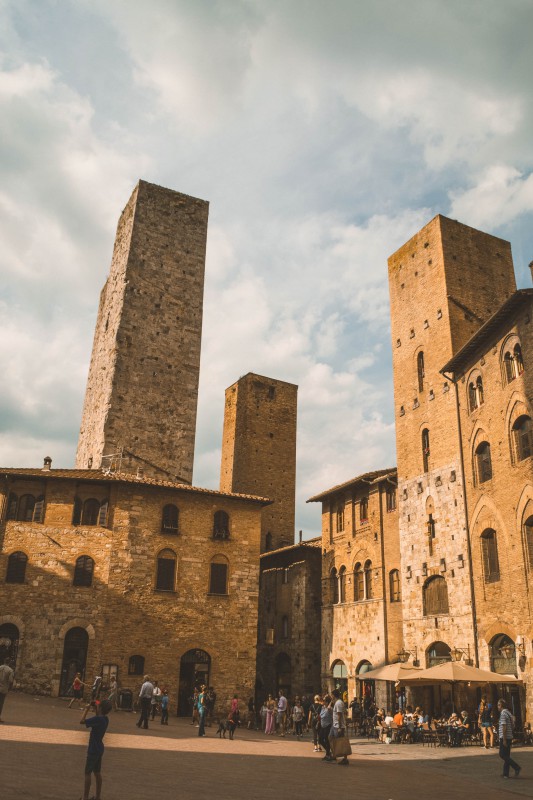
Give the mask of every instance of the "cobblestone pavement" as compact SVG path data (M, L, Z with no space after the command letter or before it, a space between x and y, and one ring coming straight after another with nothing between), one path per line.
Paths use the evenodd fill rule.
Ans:
M168 727L161 726L157 718L148 731L138 731L133 713L111 713L103 765L104 789L101 800L189 800L203 798L218 800L326 799L339 795L367 800L408 800L429 795L432 800L493 800L515 796L533 797L533 748L516 748L514 755L523 768L520 779L500 779L501 763L496 752L473 746L452 750L411 745L385 745L362 739L352 740L353 753L348 770L322 762L309 740L298 742L292 738L266 737L260 732L237 731L235 741L221 740L214 735L215 728L207 728L207 738L199 739L187 720L172 718ZM6 700L3 717L6 723L0 727L0 799L5 800L77 800L82 794L83 771L88 734L79 724L80 711L68 709L62 700L11 693Z

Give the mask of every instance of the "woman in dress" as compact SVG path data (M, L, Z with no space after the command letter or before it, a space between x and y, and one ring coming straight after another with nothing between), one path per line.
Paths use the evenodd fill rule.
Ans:
M266 720L265 733L271 735L275 733L274 719L274 715L276 710L276 703L270 693L266 704L267 708Z

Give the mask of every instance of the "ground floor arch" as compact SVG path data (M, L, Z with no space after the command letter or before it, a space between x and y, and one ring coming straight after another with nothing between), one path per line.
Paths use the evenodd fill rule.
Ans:
M69 629L66 633L64 638L59 690L59 696L66 696L69 694L74 678L77 673L81 673L82 681L85 677L85 673L89 641L89 635L86 629L78 626Z
M16 666L20 637L20 632L18 627L13 623L8 622L0 625L0 664L9 664L14 670Z
M333 663L332 668L333 688L339 690L341 693L341 697L348 689L348 670L346 665L342 660L338 659Z
M178 697L177 712L178 716L185 716L192 715L192 700L195 689L199 689L201 685L210 686L211 658L206 651L197 648L189 650L183 654L180 660L180 665L178 685Z

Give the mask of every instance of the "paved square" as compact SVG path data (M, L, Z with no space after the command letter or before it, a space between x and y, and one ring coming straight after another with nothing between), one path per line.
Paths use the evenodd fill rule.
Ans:
M322 762L309 741L297 742L292 738L265 737L262 733L238 730L235 741L217 739L210 727L206 739L199 739L188 721L171 717L168 728L162 727L157 718L148 731L140 731L135 727L136 715L121 712L111 714L103 766L104 788L101 800L196 800L200 797L234 800L266 800L284 798L292 800L340 797L356 797L362 800L410 800L414 797L461 800L493 800L515 796L533 797L533 748L515 748L515 758L522 766L522 777L505 781L500 778L501 764L496 752L474 747L452 750L411 745L386 745L362 739L352 740L353 753L348 770ZM0 727L0 797L4 800L76 800L82 796L83 771L88 734L79 724L81 713L76 709L68 710L66 701L11 693L6 700L3 717L6 723Z

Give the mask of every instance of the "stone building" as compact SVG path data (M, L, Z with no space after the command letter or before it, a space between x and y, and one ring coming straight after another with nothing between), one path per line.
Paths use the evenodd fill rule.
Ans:
M0 480L0 575L0 636L11 639L10 658L15 662L17 683L26 691L65 695L77 670L89 681L103 669L104 680L117 673L120 686L136 692L146 671L168 687L172 709L187 714L194 682L202 681L216 685L222 707L236 691L244 697L254 688L261 520L261 509L268 501L261 498L216 492L170 482L91 470L55 470L47 460L44 469L2 469Z
M398 471L399 517L403 596L403 630L406 650L425 667L456 657L523 675L513 653L502 662L507 637L516 651L520 645L531 658L531 617L525 549L531 467L528 448L530 391L521 348L529 352L531 335L526 325L530 303L529 293L517 293L509 243L438 215L389 259L389 272ZM438 698L425 694L424 703L444 705L448 695L442 689ZM520 704L512 697L514 710L520 717ZM513 597L503 612L501 598L509 598ZM513 369L516 379L508 380Z
M135 474L139 469L147 476L188 483L192 480L199 375L208 203L140 180L119 220L110 273L101 294L76 460L76 468L112 468Z
M294 539L296 468L297 386L286 382L248 373L226 390L220 485L221 491L252 493L270 497L274 502L263 512L262 552L293 545Z
M297 695L312 695L321 687L320 664L321 612L321 575L322 563L321 538L314 538L261 555L260 574L260 607L257 649L257 696L261 702L268 693L274 694L281 689L290 697Z
M330 689L335 687L362 696L377 689L377 701L387 705L386 686L366 684L363 677L370 669L395 660L402 649L402 582L400 576L400 547L398 534L397 483L396 470L392 468L366 473L314 496L308 502L322 502L322 618L321 685Z

